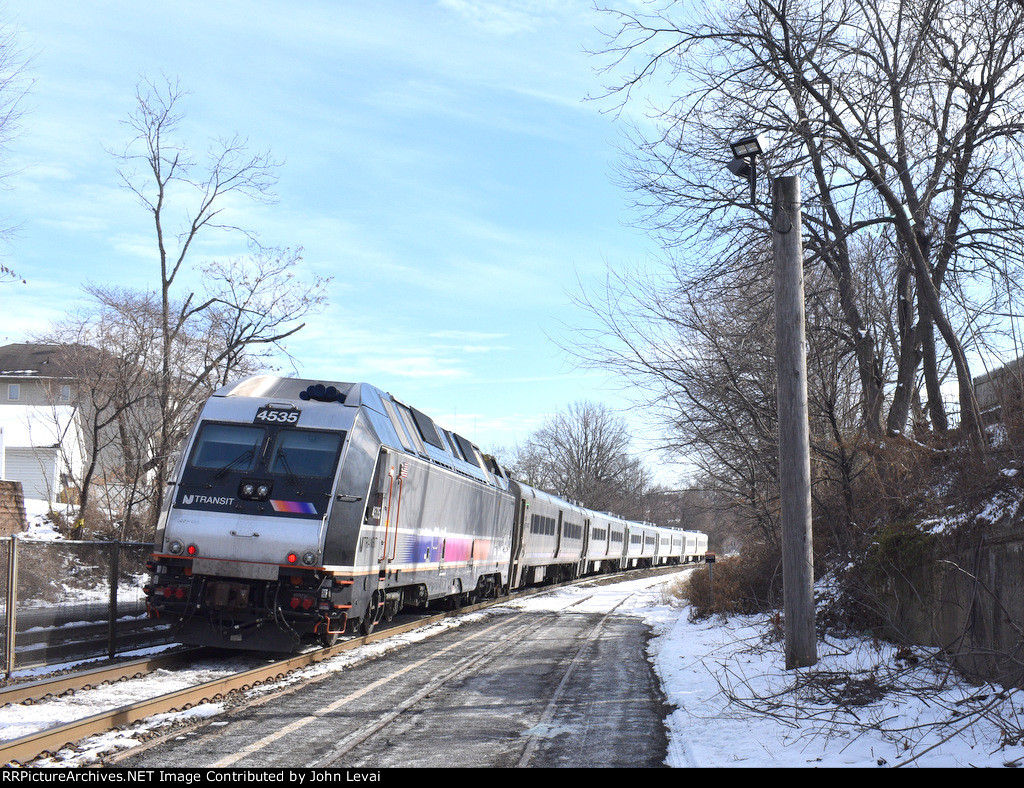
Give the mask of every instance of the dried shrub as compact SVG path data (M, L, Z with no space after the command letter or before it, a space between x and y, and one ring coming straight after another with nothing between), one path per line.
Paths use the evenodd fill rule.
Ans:
M929 589L935 563L964 556L999 523L1016 515L1024 498L1024 476L1018 470L1014 436L1020 434L1017 423L990 425L991 444L983 452L962 442L955 430L945 437L931 435L927 439L887 438L865 445L853 492L854 504L842 550L816 556L816 567L832 576L834 594L819 611L818 621L832 631L901 632L906 611L901 599L915 598ZM839 506L820 490L815 520L816 536L825 513Z
M701 620L715 615L752 614L769 611L780 605L782 593L781 560L778 550L762 544L749 545L740 555L728 557L706 568L698 568L690 573L685 593L691 608L691 620Z
M930 482L949 462L948 451L940 446L933 446L898 437L892 437L864 446L861 464L854 483L854 521L861 523L882 523L903 520L928 505L932 489Z

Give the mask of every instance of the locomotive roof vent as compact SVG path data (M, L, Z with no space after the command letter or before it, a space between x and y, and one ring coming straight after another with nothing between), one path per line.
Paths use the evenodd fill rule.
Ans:
M334 386L325 386L322 384L314 384L309 386L299 394L300 399L305 400L313 400L325 402L335 402L344 403L345 399L345 394L340 391Z

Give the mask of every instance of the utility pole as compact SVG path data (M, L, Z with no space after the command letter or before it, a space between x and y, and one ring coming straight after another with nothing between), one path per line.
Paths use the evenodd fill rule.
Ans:
M775 296L778 388L779 456L785 626L786 669L811 666L817 663L812 550L809 434L807 391L806 353L800 184L796 176L773 179L772 243L775 267Z

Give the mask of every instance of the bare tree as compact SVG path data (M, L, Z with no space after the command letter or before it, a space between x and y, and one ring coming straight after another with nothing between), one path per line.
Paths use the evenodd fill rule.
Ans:
M771 329L774 324L770 282L746 268L718 282L706 280L702 289L669 286L665 279L625 273L610 279L603 297L581 296L581 305L603 321L599 328L579 333L577 351L603 368L624 376L646 395L648 412L662 425L662 451L686 458L709 488L716 489L740 511L749 529L770 542L777 538L778 473L777 462L777 423Z
M152 400L153 377L149 365L156 358L159 345L153 298L145 294L141 296L122 289L93 287L87 289L96 306L80 315L67 318L55 325L41 341L58 346L54 358L74 385L70 387L87 453L80 474L76 480L78 512L71 538L81 538L87 514L97 498L107 520L119 523L122 529L132 521L134 511L142 506L149 491L140 459L147 455L136 446L138 437L152 434L157 422L151 406L148 422L139 423L141 415ZM62 401L62 396L53 391L52 401Z
M733 510L732 517L761 542L772 544L778 541L778 436L774 325L774 291L767 251L752 248L737 256L735 269L702 277L700 288L693 286L686 272L673 267L669 278L624 271L609 277L604 294L581 293L576 302L599 319L596 327L579 331L574 338L576 352L600 368L624 376L646 399L647 412L661 427L661 448L667 455L684 458L700 478L702 486ZM845 528L853 521L854 485L867 432L863 429L857 360L851 355L838 303L840 298L827 272L813 268L806 274L808 374L813 479L816 490L837 491L844 502L843 516L830 523L837 541L847 542Z
M32 85L28 70L31 60L19 43L16 31L8 21L0 19L0 154L8 151L19 132L24 111L23 100ZM0 263L0 283L19 281L24 284L26 280L6 264ZM14 228L8 225L0 226L0 239L7 241L14 235ZM0 172L0 186L9 176L9 171L4 170Z
M890 432L903 432L922 363L933 425L940 431L945 423L940 390L942 352L956 371L964 431L980 444L980 427L970 368L957 324L971 321L974 316L950 314L964 305L945 296L950 285L963 292L985 283L986 272L998 267L1005 278L1018 278L1022 257L1020 178L1024 97L1022 74L1024 6L1005 0L942 2L931 0L823 2L816 0L744 0L696 8L665 2L651 12L611 11L621 25L611 36L612 69L625 74L609 88L625 102L658 72L666 69L681 90L678 100L658 113L658 135L637 135L637 153L627 174L650 225L672 253L684 252L705 262L692 268L714 273L737 265L732 250L755 244L767 226L767 206L760 202L738 217L734 208L748 199L723 179L723 162L729 141L754 129L767 131L775 147L763 161L773 175L802 172L812 191L804 201L809 265L820 265L833 276L850 352L857 357L865 428L877 430L883 387L883 346L857 285L855 244L878 250L886 244L898 274L892 284L904 322L894 335L899 344L898 372L886 423ZM946 349L940 352L932 335L937 331Z
M516 447L516 458L513 464L513 474L527 483L577 502L591 509L614 512L620 516L643 519L650 513L648 494L652 487L651 477L639 459L631 454L631 437L624 423L607 406L580 400L553 415L523 444Z
M302 328L301 318L325 305L327 280L314 275L304 282L294 279L294 270L301 258L301 251L263 247L254 231L233 220L230 209L240 196L256 203L272 201L279 165L268 153L250 152L239 136L211 141L208 159L200 164L177 138L184 115L180 106L186 94L177 82L168 80L160 84L144 81L138 85L135 110L125 123L134 133L123 152L117 155L121 180L152 218L160 277L158 330L159 350L154 372L160 424L148 468L155 472L158 509L171 453L183 436L200 400L227 377L252 366L258 350L285 352L283 342ZM228 261L193 262L199 238L217 230L243 238L253 251L249 256ZM182 275L202 270L197 283Z

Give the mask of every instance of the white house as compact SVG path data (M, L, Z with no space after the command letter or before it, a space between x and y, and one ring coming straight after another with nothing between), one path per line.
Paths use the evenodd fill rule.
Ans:
M80 475L86 456L73 398L72 382L55 361L56 346L14 343L0 348L0 474L0 478L22 482L25 498L55 501Z
M61 492L73 485L73 480L79 477L84 460L83 441L77 424L75 407L67 406L8 405L0 408L0 430L3 434L4 474L3 478L22 482L25 498L56 501Z

